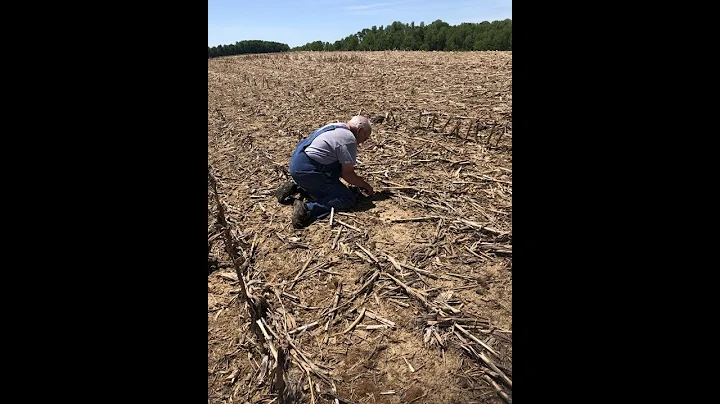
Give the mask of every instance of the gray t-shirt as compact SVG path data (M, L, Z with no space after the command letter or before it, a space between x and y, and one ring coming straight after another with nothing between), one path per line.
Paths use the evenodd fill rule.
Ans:
M305 153L312 159L318 163L327 165L338 161L342 164L356 164L357 142L352 132L344 127L337 127L336 129L322 133L305 149ZM340 123L335 123L335 125L345 125Z

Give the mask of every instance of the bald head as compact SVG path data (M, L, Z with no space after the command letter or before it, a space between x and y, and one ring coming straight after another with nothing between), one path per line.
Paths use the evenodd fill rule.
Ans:
M353 116L350 121L346 122L350 129L355 136L359 144L367 140L370 136L372 132L372 126L368 118L363 116Z

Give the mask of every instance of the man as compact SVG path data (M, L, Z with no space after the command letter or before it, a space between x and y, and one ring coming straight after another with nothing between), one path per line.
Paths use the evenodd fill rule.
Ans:
M320 216L329 212L333 208L340 210L348 209L355 203L356 195L339 181L341 176L347 183L364 189L370 197L375 193L372 186L355 173L357 146L367 140L373 131L370 121L365 116L354 116L346 123L335 123L324 126L317 130L309 137L301 141L297 146L290 162L290 173L294 182L290 181L280 186L275 192L278 202L282 202L298 191L315 199L308 204L296 199L293 206L292 224L296 228L302 228Z

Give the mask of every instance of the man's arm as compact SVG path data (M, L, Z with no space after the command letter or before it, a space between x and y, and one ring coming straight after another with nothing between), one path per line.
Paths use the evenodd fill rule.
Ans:
M357 186L366 190L369 196L375 195L375 193L372 187L363 179L355 173L355 164L342 164L342 178L350 184Z

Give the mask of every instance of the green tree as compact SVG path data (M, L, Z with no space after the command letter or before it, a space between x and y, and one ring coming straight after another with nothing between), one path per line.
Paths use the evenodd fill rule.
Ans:
M461 43L457 32L453 31L452 31L449 36L446 43L444 50L453 51L459 50L461 46Z
M292 50L360 50L364 51L397 49L410 50L435 50L439 51L448 50L458 51L481 50L512 50L512 21L508 19L500 21L473 23L464 23L453 26L439 19L427 25L422 20L419 25L415 25L414 21L409 24L396 21L387 26L372 26L347 37L337 41L333 44L312 42L299 47Z

